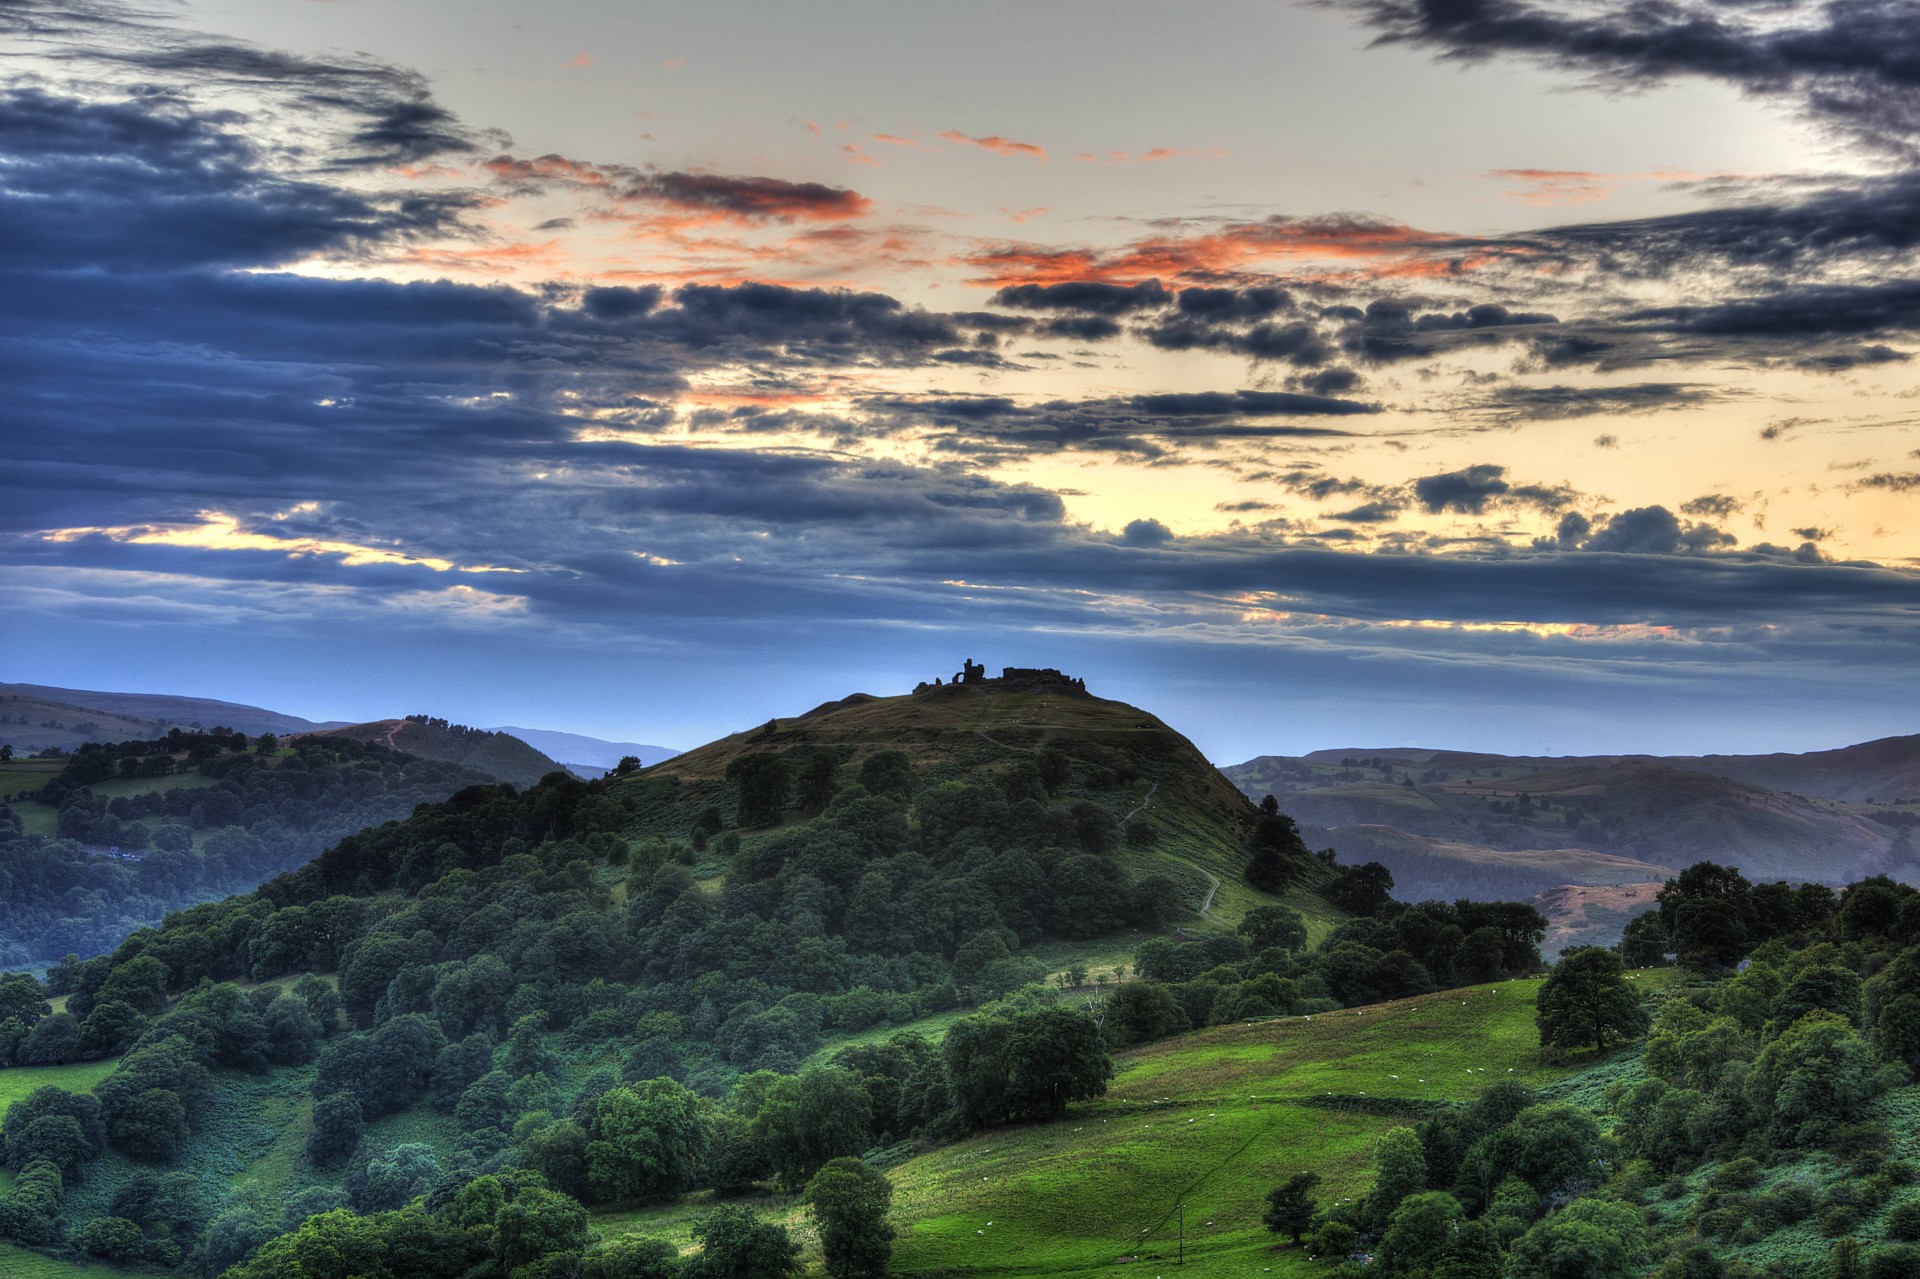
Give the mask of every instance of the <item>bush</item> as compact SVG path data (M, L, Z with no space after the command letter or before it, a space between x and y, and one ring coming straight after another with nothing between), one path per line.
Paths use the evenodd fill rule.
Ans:
M1903 1242L1920 1241L1920 1200L1909 1200L1895 1206L1887 1217L1886 1232L1888 1237Z

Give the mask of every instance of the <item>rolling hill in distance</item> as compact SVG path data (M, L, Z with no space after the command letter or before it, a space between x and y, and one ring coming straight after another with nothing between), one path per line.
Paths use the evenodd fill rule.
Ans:
M1920 866L1912 829L1920 823L1920 736L1903 736L1807 754L1543 757L1411 748L1354 748L1317 751L1300 757L1262 756L1222 770L1250 798L1275 793L1313 845L1332 844L1348 859L1376 858L1393 869L1401 893L1414 897L1501 894L1549 894L1536 901L1556 923L1555 938L1611 944L1625 920L1620 887L1661 881L1692 862L1707 860L1740 867L1750 877L1839 884L1880 873L1911 877Z
M339 731L364 741L390 735L402 721L389 719L360 725L346 720L316 721L255 706L214 699L150 693L119 693L0 681L0 740L25 755L53 747L68 750L89 741L126 741L162 735L168 728L197 729L221 726L253 737L265 732L280 736ZM501 725L480 731L509 735L532 749L532 755L499 745L477 755L475 742L457 743L418 727L401 730L419 757L465 764L468 757L495 758L505 773L481 766L479 770L525 786L539 779L530 770L544 760L546 769L572 766L583 776L594 776L632 755L648 766L674 756L672 748L623 741L613 742L575 733Z

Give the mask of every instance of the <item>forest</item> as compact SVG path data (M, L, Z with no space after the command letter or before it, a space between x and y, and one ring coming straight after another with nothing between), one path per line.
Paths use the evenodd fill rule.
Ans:
M20 813L0 805L0 965L42 965L68 954L91 956L111 948L136 929L156 925L167 911L249 890L272 876L303 864L351 832L401 817L483 779L457 766L414 758L373 743L310 736L284 745L272 738L174 729L162 739L84 746L38 789L13 796L54 810L55 831L27 833ZM112 781L115 795L96 789Z

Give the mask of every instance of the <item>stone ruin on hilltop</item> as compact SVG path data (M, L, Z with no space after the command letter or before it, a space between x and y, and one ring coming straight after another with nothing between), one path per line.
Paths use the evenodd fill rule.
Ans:
M954 674L950 682L938 677L930 683L922 681L912 690L917 695L944 689L973 687L986 691L1064 691L1084 694L1087 690L1084 678L1069 676L1054 668L1030 668L1006 667L999 678L988 678L986 666L974 662L969 658L964 661L962 670Z

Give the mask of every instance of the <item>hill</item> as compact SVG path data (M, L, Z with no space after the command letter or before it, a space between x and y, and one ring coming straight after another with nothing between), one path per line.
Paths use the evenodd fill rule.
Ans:
M826 1160L869 1153L882 1165L974 1133L1054 1117L1107 1093L1108 1048L1256 1018L1305 1016L1537 970L1545 921L1523 904L1398 907L1372 872L1308 852L1283 816L1249 803L1167 724L1052 671L1020 671L888 697L856 695L751 729L661 764L586 783L555 771L527 789L480 784L353 835L252 893L177 911L105 956L55 965L46 988L0 978L0 1062L29 1073L1 1126L14 1189L0 1188L0 1237L214 1274L256 1255L235 1279L292 1273L304 1248L335 1255L332 1232L409 1231L408 1264L353 1274L510 1275L517 1233L535 1207L555 1231L556 1274L582 1260L590 1212L604 1231L664 1203L686 1219L722 1198L775 1214ZM384 743L335 734L297 737L282 751L387 754ZM254 752L228 763L270 787L279 769ZM57 1190L30 1152L61 1160Z
M643 768L672 758L680 752L671 748L634 742L610 741L574 733L510 726L496 726L492 731L511 735L585 776L596 776L615 767L626 757L638 758Z
M562 765L518 738L507 733L450 724L447 720L419 715L327 729L311 735L322 737L382 744L388 748L418 758L454 764L471 771L521 787L532 786L548 774L564 770Z
M282 736L339 727L343 721L320 723L258 707L210 699L158 694L122 693L0 682L0 739L22 754L57 746L69 750L85 741L116 741L159 736L172 727L197 730L218 727L252 736L267 733Z
M1878 873L1913 874L1920 866L1910 829L1919 823L1920 784L1920 737L1904 737L1807 755L1526 757L1412 748L1323 750L1301 757L1264 756L1222 770L1250 797L1271 793L1282 798L1313 842L1330 841L1351 856L1378 856L1414 894L1541 893L1556 886L1619 886L1635 873L1652 882L1697 859L1739 866L1750 875L1839 883Z
M131 931L158 923L167 911L245 891L304 863L348 834L393 819L487 778L457 765L421 760L372 743L309 737L287 747L237 736L172 731L160 738L83 746L72 757L0 762L0 964L40 967L73 953L85 957L113 948Z

